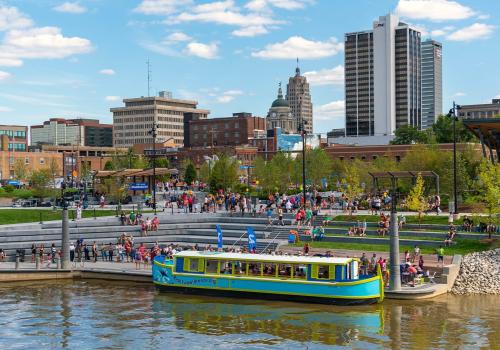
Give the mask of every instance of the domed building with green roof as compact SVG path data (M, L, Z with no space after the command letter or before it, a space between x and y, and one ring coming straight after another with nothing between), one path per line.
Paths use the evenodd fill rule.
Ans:
M296 133L297 129L296 121L292 114L292 112L288 101L284 99L280 82L279 86L277 99L273 101L266 118L267 129L281 128L282 133L289 134Z

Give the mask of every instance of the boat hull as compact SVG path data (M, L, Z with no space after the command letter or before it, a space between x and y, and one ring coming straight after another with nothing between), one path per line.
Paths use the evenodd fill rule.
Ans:
M358 299L338 298L331 298L310 296L294 295L277 294L261 292L237 291L199 288L189 288L181 286L171 285L163 285L155 283L158 290L163 293L174 293L194 295L203 295L221 297L243 298L247 299L268 300L273 300L297 302L334 305L345 306L365 305L374 304L379 302L379 298Z

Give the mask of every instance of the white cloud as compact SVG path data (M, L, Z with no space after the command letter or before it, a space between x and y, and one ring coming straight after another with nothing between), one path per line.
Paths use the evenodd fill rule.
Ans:
M24 15L15 8L8 8L0 7L0 13L9 14L5 16L0 15L0 25L7 30L4 36L0 42L0 66L21 66L23 63L23 59L55 59L68 57L77 54L89 53L93 49L91 43L88 39L77 37L66 37L61 33L61 29L57 27L34 27L32 22ZM11 22L2 22L6 17L8 21L12 18L16 18L19 20L14 20L14 27Z
M335 67L330 69L324 69L317 71L310 71L303 74L307 79L311 86L332 85L344 85L344 68L341 64Z
M311 2L310 0L251 0L244 6L248 9L254 11L262 11L269 10L270 6L283 9L288 10L295 10L304 8L307 4Z
M500 94L499 94L494 97L492 98L496 99L500 99Z
M345 100L337 100L339 101L334 101L320 106L315 108L314 113L314 119L320 121L331 121L332 119L336 119L345 115Z
M11 74L7 72L3 71L0 71L0 83L3 80L5 80L11 77Z
M111 102L115 102L120 100L121 99L120 96L106 96L105 99L106 101Z
M453 97L461 97L466 96L466 93L462 92L458 92L454 94Z
M243 14L239 12L227 9L229 10L220 10L205 12L193 12L195 13L185 12L181 13L173 20L177 22L199 22L220 24L238 26L244 27L253 26L271 25L285 23L282 21L278 21L267 15L253 13L247 14Z
M17 29L29 27L33 25L32 20L26 15L21 12L15 7L4 7L0 6L0 31L4 31L13 29Z
M218 96L216 99L218 103L228 103L232 101L238 96L243 94L243 91L239 90L230 90L223 92L222 95Z
M169 15L174 13L179 10L179 8L183 6L192 4L192 0L143 0L134 10L134 12L141 13L147 15Z
M217 58L218 47L216 43L205 44L196 42L190 42L184 50L185 55L194 56L207 59L212 59Z
M447 0L400 0L396 8L395 12L403 17L415 19L422 19L434 21L457 20L467 19L478 14L474 10L455 1Z
M2 106L0 106L0 113L3 112L10 112L14 110L8 107Z
M235 36L242 37L253 37L259 35L267 34L268 30L263 26L247 26L249 27L244 27L240 29L235 30L231 33Z
M167 37L167 39L168 41L175 42L190 41L192 38L188 35L182 32L175 32L171 34Z
M269 59L294 59L298 57L302 59L315 59L333 56L342 51L343 49L343 43L338 42L336 38L331 38L326 41L312 41L299 36L292 36L284 42L266 45L264 50L253 52L251 56L255 57Z
M112 69L102 69L98 72L101 74L106 75L114 75L117 73Z
M453 26L447 26L445 27L440 29L432 30L431 32L431 36L443 36L447 35L450 31L454 30L456 28Z
M53 8L53 9L58 12L76 14L81 14L87 12L87 9L83 6L78 3L78 2L65 2Z
M192 9L193 12L201 13L210 12L214 12L230 10L236 10L236 8L235 4L233 0L227 0L223 1L218 1L206 3L194 6Z
M493 31L496 26L479 23L475 23L467 27L462 28L451 33L446 36L447 39L453 41L467 41L479 39L485 39L489 38Z

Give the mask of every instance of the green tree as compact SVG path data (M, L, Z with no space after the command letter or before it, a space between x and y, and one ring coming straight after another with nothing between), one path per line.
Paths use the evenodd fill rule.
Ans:
M327 179L330 177L332 170L332 160L326 153L324 149L318 148L306 151L306 177L310 182L313 186L318 188L322 186L322 179Z
M127 194L127 188L125 184L121 183L120 179L116 178L106 178L102 183L97 186L99 192L105 193L108 198L113 202L118 203L122 202L125 198Z
M406 200L407 205L408 209L414 211L418 212L419 225L420 227L422 215L428 207L427 201L425 200L424 193L424 181L420 173L418 173L414 187L411 190Z
M500 163L493 164L485 160L481 164L479 168L480 191L480 195L485 204L488 213L491 221L492 220L498 225L500 210ZM491 232L489 237L491 239Z
M453 143L453 119L444 115L440 115L432 126L432 131L435 137L437 143ZM473 140L473 136L463 124L461 120L456 120L456 128L457 142L470 142Z
M165 157L157 157L155 163L156 168L169 168L170 164L167 158ZM153 167L153 163L152 158L151 159L150 157L148 166L151 168Z
M196 179L196 170L193 163L191 161L186 167L184 175L184 181L188 184L192 184Z
M19 158L15 161L13 168L14 168L14 175L17 180L26 180L29 176L29 171L24 160L25 159Z
M345 193L349 199L353 199L361 195L364 191L361 186L360 173L360 168L357 166L353 166L350 164L344 164L343 174L343 178L341 182L343 185Z
M210 187L212 191L221 189L226 190L230 189L237 183L238 177L238 161L233 157L229 156L225 154L221 154L218 159L213 165L210 177Z
M211 174L210 166L208 162L204 162L201 166L199 172L199 179L205 183L209 183L210 179L210 172Z
M395 138L390 143L395 145L414 144L424 144L429 143L429 135L425 131L417 130L419 129L410 125L404 125L395 130Z
M51 181L51 174L48 168L32 171L30 178L30 185L31 185L34 197L41 199L49 197L53 194L54 190L50 185Z

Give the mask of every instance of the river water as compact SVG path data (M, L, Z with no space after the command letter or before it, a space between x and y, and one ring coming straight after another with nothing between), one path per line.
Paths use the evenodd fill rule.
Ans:
M179 295L158 293L153 287L142 284L121 283L101 281L50 281L31 283L12 283L0 285L0 349L200 349L321 349L325 348L388 349L500 349L500 297L488 296L460 297L448 295L429 301L410 302L386 300L383 304L361 307L337 307L324 305Z

